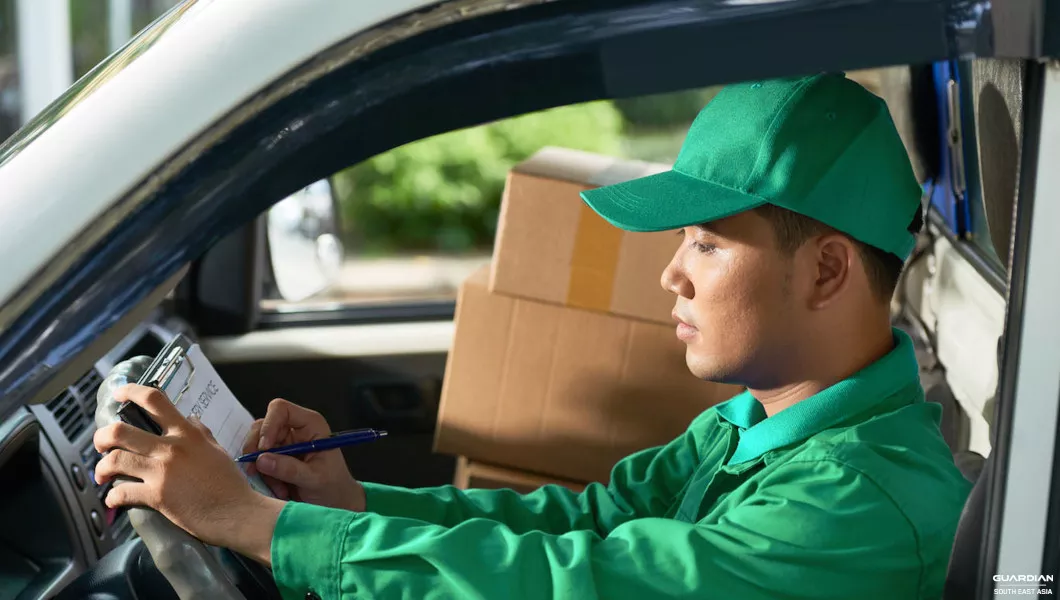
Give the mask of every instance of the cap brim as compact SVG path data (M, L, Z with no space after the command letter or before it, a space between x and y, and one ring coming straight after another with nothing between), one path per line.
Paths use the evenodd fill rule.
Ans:
M766 203L763 199L729 188L697 179L672 170L653 175L582 192L581 197L596 212L619 229L637 232L664 231L714 221L746 211Z

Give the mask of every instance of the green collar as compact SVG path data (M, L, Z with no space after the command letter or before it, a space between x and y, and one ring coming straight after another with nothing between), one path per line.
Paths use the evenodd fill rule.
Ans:
M895 348L885 356L848 378L767 418L761 404L747 391L717 406L716 411L719 416L742 430L738 445L728 464L733 465L757 459L768 451L802 441L853 416L865 413L880 414L895 407L879 405L913 382L919 383L919 372L912 342L908 335L900 330L894 328ZM901 403L908 404L911 400L904 396Z

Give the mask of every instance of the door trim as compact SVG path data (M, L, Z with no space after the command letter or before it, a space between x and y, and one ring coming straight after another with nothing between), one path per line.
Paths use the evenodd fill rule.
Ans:
M451 347L455 328L453 321L436 321L361 325L296 327L257 331L241 335L203 338L200 342L204 352L214 364L331 358L352 358L428 354L446 354Z

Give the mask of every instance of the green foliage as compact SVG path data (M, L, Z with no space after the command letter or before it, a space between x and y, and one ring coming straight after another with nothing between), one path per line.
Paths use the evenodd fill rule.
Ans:
M546 145L551 145L616 155L621 151L622 117L610 102L595 102L548 110L441 135L409 144L379 155L335 175L333 183L342 211L342 222L346 245L354 254L406 252L461 252L492 247L503 187L508 170Z
M79 79L109 54L108 41L108 8L106 0L70 0L71 36L75 79Z
M638 128L663 128L689 125L701 109L709 102L720 88L704 88L672 93L638 97L616 100L615 104L629 125Z

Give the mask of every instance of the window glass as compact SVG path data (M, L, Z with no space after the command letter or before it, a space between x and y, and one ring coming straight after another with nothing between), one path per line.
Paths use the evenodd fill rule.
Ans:
M975 124L974 138L970 140L978 159L973 165L974 171L969 171L970 183L971 235L973 245L978 248L987 260L995 265L1000 273L1004 273L1009 263L1014 210L1018 189L1023 120L1023 91L1025 87L1024 61L1012 59L978 59L965 62L962 76L971 81L970 98L964 102L973 113L966 118Z
M997 226L999 232L993 232L987 214L987 208L983 203L982 192L976 188L975 195L969 194L970 226L970 233L967 237L972 246L985 261L1003 274L1007 268L1008 238L1011 234L1011 216L995 214L994 219L998 221ZM1004 260L998 251L999 247L1005 256ZM1011 203L1007 206L1011 212Z
M108 0L70 0L71 45L73 56L74 78L78 80L109 54L108 25Z
M127 13L119 11L112 15L110 11L115 5L109 0L70 0L70 12L74 75L77 80L102 61L111 53L111 49L122 46L128 39L111 40L112 28L114 32L124 32L126 37L145 28L177 4L180 0L124 0L127 4ZM110 19L121 19L127 17L128 23L112 23Z
M165 13L180 2L182 0L131 0L132 4L132 31L138 31L148 26Z
M385 153L333 175L324 185L318 184L275 205L268 214L269 245L275 283L267 287L264 310L296 310L333 307L335 303L364 305L454 298L460 282L490 258L507 170L545 146L560 146L624 158L673 163L695 114L715 95L715 87L652 96L567 106L507 119L418 141ZM321 197L332 199L333 226L321 225Z
M720 88L709 88L568 106L507 119L418 141L382 154L347 169L275 205L267 215L272 279L267 279L262 307L265 311L327 310L339 305L371 305L453 299L461 282L490 258L507 170L545 146L560 146L623 158L673 164L693 118ZM848 76L879 94L879 71L854 71ZM322 210L331 200L331 211Z
M15 17L15 6L16 0L0 0L0 143L18 129L20 118L20 99L17 54L17 21Z

